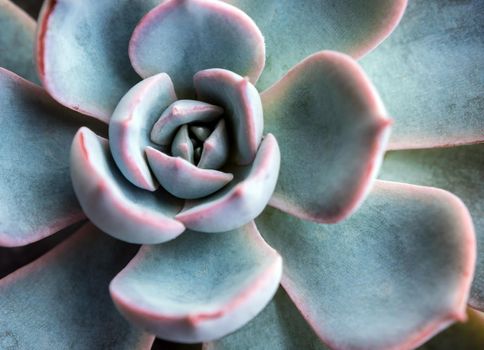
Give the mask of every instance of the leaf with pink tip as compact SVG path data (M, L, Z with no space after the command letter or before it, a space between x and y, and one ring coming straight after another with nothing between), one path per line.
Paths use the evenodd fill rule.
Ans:
M111 152L118 167L125 177L136 186L149 191L155 191L158 186L149 169L144 153L144 149L151 144L150 131L161 113L177 99L170 76L161 73L144 80L132 87L121 100L114 111L109 124L109 143Z
M306 0L302 1L286 0L223 0L240 8L252 18L259 27L264 35L267 54L266 67L257 86L262 90L267 88L283 76L289 68L313 53L323 50L333 50L343 52L357 58L362 56L374 48L389 35L398 23L405 9L407 0Z
M262 312L246 325L237 331L222 338L214 341L203 344L202 350L225 350L230 349L234 350L238 349L263 350L279 350L283 349L288 350L294 349L315 350L329 350L316 335L307 322L300 313L283 289L280 287L273 299Z
M452 194L439 189L387 182L377 182L363 206L350 218L336 225L323 225L302 220L270 207L256 220L260 231L269 244L280 252L284 260L284 272L282 284L308 322L325 343L334 349L408 349L416 347L451 323L464 320L466 316L466 303L473 276L476 246L471 217L462 202Z
M250 224L233 231L210 235L188 231L175 240L161 245L143 246L137 256L112 281L110 287L111 295L116 306L125 317L139 327L164 339L186 343L193 343L215 339L225 335L241 327L260 312L270 300L277 290L282 272L282 260L278 253L264 242L252 221Z
M384 152L389 131L390 121L377 93L358 65L348 56L334 52L326 51L311 56L296 66L281 80L262 94L266 125L265 130L274 134L281 143L281 171L276 189L270 204L293 215L318 222L336 222L350 215L364 199L378 170Z
M245 225L259 215L265 208L276 186L280 165L280 152L278 144L273 135L267 134L261 144L254 161L250 166L228 168L235 176L234 180L222 190L206 198L187 202L184 208L175 218L180 221L188 228L203 232L222 232L232 230Z
M194 83L198 99L224 107L228 130L230 130L235 148L232 152L234 153L235 160L238 164L247 165L253 161L262 138L262 134L264 126L263 111L262 105L259 93L255 87L246 79L235 73L222 69L209 69L198 72L194 77Z
M46 0L39 17L37 34L36 57L39 74L43 85L56 100L68 107L101 120L107 122L120 99L140 79L131 66L128 55L129 40L138 21L150 10L158 4L161 0L84 0L80 1L64 0Z
M197 166L201 168L210 169L217 169L224 165L228 159L230 146L229 141L229 137L227 133L226 123L224 119L219 121L219 122L212 133L210 135L203 143L203 148L199 162Z
M388 145L392 149L408 149L438 147L484 142L484 2L480 0L454 1L429 0L427 1L410 1L407 12L402 21L391 37L376 50L361 61L362 65L381 93L391 116L395 118L394 129Z
M112 304L108 292L109 281L129 260L136 252L137 247L125 244L104 234L88 223L66 241L35 261L0 280L0 307L1 311L0 324L0 348L5 349L116 349L124 350L149 349L153 341L153 336L136 329L123 319Z
M151 140L155 143L165 146L170 144L177 129L182 125L194 122L205 123L213 122L220 118L223 113L223 109L218 106L213 105L199 101L191 100L177 100L164 111L154 125L151 132Z
M161 189L155 192L151 192L140 189L131 184L118 170L109 152L108 141L99 137L87 128L81 128L74 138L71 149L71 173L72 183L78 199L86 215L94 224L107 233L117 238L131 243L152 244L164 242L175 238L185 230L183 224L173 218L181 207L181 202Z
M199 168L182 158L169 156L151 147L147 147L145 150L149 163L153 172L163 188L170 193L178 198L191 199L201 198L209 195L217 191L229 183L233 179L233 175L225 172L215 170Z
M419 185L438 187L452 192L461 198L467 206L473 218L477 238L478 250L477 265L469 302L471 306L484 311L484 188L483 184L484 174L484 144L420 150L395 151L387 153L381 170L380 178L386 180L406 182Z
M164 71L171 76L174 82L177 93L184 98L193 97L193 88L192 79L194 74L202 70L212 68L221 68L229 70L244 76L248 76L252 82L256 82L261 73L264 66L265 59L264 38L250 17L238 9L220 1L206 0L168 0L163 2L144 17L137 26L130 41L129 54L133 67L144 78Z
M32 54L34 49L35 27L35 21L22 10L9 0L0 0L0 66L13 72L33 82L37 83L38 79Z
M81 220L85 217L73 192L69 174L69 148L73 137L79 127L88 124L86 118L59 105L41 88L0 67L0 231L0 246L22 246L41 239L54 233L69 225Z

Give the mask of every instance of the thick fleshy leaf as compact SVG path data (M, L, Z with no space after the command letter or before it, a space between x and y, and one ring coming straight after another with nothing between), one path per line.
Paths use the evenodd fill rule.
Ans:
M475 350L484 348L484 314L469 308L467 312L468 318L466 323L454 325L436 336L417 350Z
M207 139L203 142L203 150L201 154L200 160L197 167L208 169L217 169L224 165L228 159L229 153L229 147L230 147L225 120L221 119L214 130Z
M88 224L73 236L44 256L6 277L0 281L0 346L4 349L37 349L41 350L60 349L149 349L154 337L134 328L120 316L109 298L108 285L110 280L129 260L136 253L136 246L128 245L109 237Z
M209 137L211 133L211 129L207 127L194 125L195 126L190 126L190 130L195 136L199 141L203 142Z
M303 1L283 0L223 0L238 7L248 14L256 23L264 35L267 53L266 66L259 82L258 86L261 90L265 89L275 82L285 74L289 68L313 53L323 50L333 50L347 53L355 57L360 57L378 45L385 37L389 35L400 19L406 6L406 0L368 0L364 1L356 0L343 1L339 0L307 0Z
M282 288L280 288L273 299L262 312L245 326L239 330L221 339L203 345L203 350L244 350L248 349L253 350L287 350L296 349L319 350L330 350L319 339Z
M227 168L235 177L233 181L222 190L211 196L198 200L188 201L184 208L175 218L180 221L188 228L203 232L222 232L232 230L242 226L251 221L261 213L267 204L275 188L280 168L280 152L278 144L273 135L267 134L262 142L253 163L251 166Z
M386 42L361 62L363 66L381 93L391 116L395 118L394 130L389 146L394 149L423 148L452 145L484 141L484 86L483 82L484 60L484 4L481 0L455 1L427 0L429 1L411 1L401 24Z
M194 146L189 134L187 125L182 125L184 126L180 127L174 138L171 148L171 153L173 157L180 157L192 164L194 163Z
M184 225L173 218L180 209L181 202L161 189L155 192L151 192L140 189L130 183L118 170L109 152L108 141L99 137L87 128L81 128L75 136L71 149L71 176L73 186L84 212L93 223L107 233L117 238L131 243L152 244L160 243L173 239L184 231Z
M128 56L128 48L129 40L137 22L150 10L160 2L160 0L145 0L141 1L125 0L85 0L81 1L61 0L45 0L39 19L39 25L37 33L36 57L38 69L43 85L56 100L69 107L107 122L119 101L126 92L140 80L132 68Z
M20 246L36 241L84 218L73 191L69 174L69 154L68 150L77 129L86 122L77 114L57 104L39 87L6 70L0 68L0 196L0 246Z
M9 0L0 0L0 66L36 83L38 82L38 78L35 67L33 56L35 32L35 21Z
M258 314L270 300L277 290L282 272L282 260L278 253L265 244L253 222L235 231L209 235L198 232L188 231L174 241L161 245L144 246L126 268L115 277L110 286L111 295L118 309L132 322L140 327L165 339L187 343L206 341L218 338L236 330Z
M217 191L227 184L233 179L233 175L231 174L215 170L205 169L199 168L182 158L169 156L151 147L147 147L145 151L152 170L162 187L170 193L179 198L190 199L202 198Z
M262 138L262 134L264 126L263 111L260 95L256 88L245 78L232 72L222 69L208 69L197 73L194 77L194 83L198 99L222 106L225 111L225 118L232 135L231 139L236 148L232 151L238 164L247 165L253 161Z
M178 127L184 124L195 122L204 123L208 123L216 121L223 113L223 109L217 106L194 100L178 100L171 105L164 111L154 125L151 134L151 140L155 143L162 145L169 145Z
M265 61L265 49L263 36L251 18L238 9L219 1L207 0L167 0L147 14L137 26L130 41L129 54L133 67L143 78L162 72L168 73L173 79L177 93L183 97L193 97L193 75L199 71L210 68L223 68L249 77L254 83L261 74Z
M463 146L448 148L388 152L385 158L380 175L380 179L404 182L420 185L433 186L447 190L455 194L464 201L472 215L476 233L478 246L478 253L476 271L469 301L470 305L484 311L484 188L483 184L484 174L484 144Z
M475 239L471 219L465 207L458 198L447 192L438 189L386 182L377 182L365 203L352 217L337 225L323 225L302 220L272 208L267 208L257 221L260 231L271 246L278 250L284 258L284 273L282 284L312 327L329 346L336 349L408 349L417 346L452 322L465 319L466 303L473 274L475 259Z
M338 53L326 51L311 56L296 66L281 80L262 94L266 125L265 130L274 134L281 143L281 171L276 190L270 204L282 210L302 218L319 222L336 222L350 215L363 200L378 170L384 151L389 130L390 121L376 91L357 64L348 56Z
M135 185L146 190L155 191L158 186L151 173L144 154L144 149L151 144L150 135L151 130L161 113L177 99L170 76L161 73L144 80L133 87L121 100L117 106L109 122L109 143L111 152L118 167L125 177Z

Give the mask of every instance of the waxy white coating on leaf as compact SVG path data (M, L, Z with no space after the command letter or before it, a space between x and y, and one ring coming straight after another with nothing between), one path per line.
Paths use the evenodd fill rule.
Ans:
M267 134L262 142L253 163L248 167L241 168L241 182L235 172L234 186L227 186L221 191L207 198L187 203L186 208L175 217L184 224L188 228L203 232L222 232L231 230L241 226L252 220L260 214L266 206L274 190L278 178L280 163L280 153L278 143L273 135Z
M337 52L323 51L309 57L290 70L287 75L262 94L265 117L266 131L274 134L281 142L282 163L280 176L270 205L304 219L324 223L334 223L342 220L352 214L363 201L371 186L381 164L390 130L391 121L376 90L357 63L351 57Z
M163 111L161 115L154 125L151 132L151 139L153 142L164 146L169 145L176 131L179 126L193 122L207 123L216 121L222 114L223 110L221 107L212 105L207 103L193 100L179 100L171 104L167 109Z
M112 155L123 175L136 186L149 191L155 191L158 186L151 173L145 158L144 149L151 144L149 137L151 128L161 113L177 99L171 81L167 74L161 73L144 80L134 86L120 101L111 117L109 125L109 143Z
M231 139L234 146L235 159L238 164L245 165L249 164L253 161L262 138L262 134L264 126L263 111L261 99L258 91L247 79L233 72L222 69L208 69L196 73L193 79L198 99L222 106L225 110L226 121L228 129L232 135Z
M198 232L188 231L175 240L161 245L143 246L136 257L112 281L110 287L111 295L116 306L125 317L139 327L164 339L186 343L195 343L219 338L241 327L258 314L272 298L278 287L282 272L282 260L278 253L265 243L253 222L232 231L210 235Z
M170 193L179 198L189 199L202 198L215 192L233 180L233 175L219 171L199 168L182 158L169 156L151 147L147 147L145 150L149 163L153 172L163 188Z
M175 238L185 230L184 225L173 218L181 204L177 199L165 194L160 189L156 192L145 191L134 186L123 177L112 160L109 151L107 140L102 139L87 128L80 128L73 141L71 151L71 176L74 189L81 206L88 217L95 225L107 233L117 238L131 243L146 244L155 244L164 242Z

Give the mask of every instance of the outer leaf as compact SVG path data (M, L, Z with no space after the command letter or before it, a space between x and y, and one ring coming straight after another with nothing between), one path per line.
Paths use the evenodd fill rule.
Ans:
M209 343L205 343L202 349L207 350L283 350L301 349L320 350L330 350L320 340L313 331L289 298L284 290L280 288L271 302L260 314L245 326L239 330L221 339Z
M269 204L302 218L320 222L337 222L352 213L364 198L378 170L385 148L390 122L377 93L362 71L352 59L342 54L327 51L316 54L303 61L295 67L282 79L271 88L262 94L266 126L265 130L274 134L281 143L281 172L275 193Z
M153 341L153 337L132 327L119 315L109 299L108 282L112 277L135 253L137 247L128 245L108 237L89 224L65 242L37 260L1 280L0 281L0 344L2 348L51 350L51 349L149 349Z
M189 343L211 340L227 334L240 327L255 316L269 301L277 290L282 270L282 261L279 255L265 243L253 223L234 231L210 235L197 232L187 232L174 241L161 245L144 247L125 269L116 276L110 285L111 294L116 305L127 318L137 325L165 339Z
M129 55L134 68L143 78L162 72L168 73L173 80L178 95L184 98L193 96L193 75L199 71L210 68L221 68L229 70L243 76L248 76L254 84L260 75L265 63L265 50L263 37L259 30L250 17L238 9L222 2L210 0L167 0L147 14L137 26L130 41Z
M390 113L395 119L394 133L390 141L390 147L394 149L422 148L427 147L444 146L484 141L484 60L482 59L484 50L484 2L479 0L457 1L427 0L429 1L411 1L406 15L393 35L377 50L362 61L363 66L381 93Z
M267 209L257 222L261 232L271 245L281 253L285 262L282 284L315 331L332 349L409 349L417 346L443 328L456 320L464 320L467 297L472 279L475 260L475 240L471 219L464 205L454 196L442 190L395 183L378 182L362 208L349 219L338 225L321 225L301 220L274 209Z
M85 213L92 222L107 233L117 238L131 243L152 244L164 242L173 239L185 230L183 224L173 218L179 211L181 207L181 202L161 189L155 192L150 192L137 188L124 178L119 171L109 153L108 141L99 137L87 128L81 128L76 135L72 143L70 160L72 184L82 207Z
M128 42L137 22L150 10L160 2L160 0L85 0L81 1L63 0L45 0L39 19L39 25L37 35L37 65L43 85L55 99L68 107L107 122L119 100L140 79L131 67L128 55Z
M479 145L465 146L450 148L423 150L401 151L387 153L380 177L386 180L399 181L422 185L439 187L451 191L461 198L468 207L472 215L477 237L478 249L478 257L475 276L471 292L471 297L469 303L474 307L484 311L484 254L484 197L484 188L482 182L484 178L484 143Z
M302 1L286 0L223 0L242 9L254 20L264 34L267 54L266 67L257 86L261 89L265 89L283 76L289 68L313 53L323 50L333 50L347 53L355 57L360 57L378 45L385 37L389 35L400 19L406 6L406 0L368 0L364 1L356 0L306 0Z
M35 21L18 7L8 0L0 0L0 66L16 73L27 79L37 83L38 81L32 53L34 48Z
M441 333L416 350L471 350L482 349L484 346L484 315L476 310L468 309L467 313L468 315L468 319L466 323L453 325L453 326Z
M69 146L76 131L85 121L78 115L62 107L53 101L42 89L12 73L0 68L0 195L0 246L16 246L28 244L47 236L75 222L81 220L84 216L72 189L69 174Z

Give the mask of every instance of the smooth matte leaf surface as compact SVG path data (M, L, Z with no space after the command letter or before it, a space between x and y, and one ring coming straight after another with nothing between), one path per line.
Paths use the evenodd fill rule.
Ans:
M69 148L76 131L85 121L77 114L59 105L48 96L44 90L12 73L0 68L0 196L0 246L18 246L34 242L84 218L73 191L69 174Z
M104 234L88 223L69 239L42 257L1 280L0 281L0 349L36 349L40 350L63 349L149 349L154 337L135 329L119 314L110 300L108 286L110 280L129 260L136 253L137 247L123 243Z
M199 232L188 231L173 241L159 245L144 246L126 268L115 277L110 286L111 294L116 305L123 314L136 325L153 333L164 339L187 343L207 341L221 337L239 328L261 311L277 290L282 272L282 260L278 253L264 242L252 221L248 225L233 231L209 235Z
M391 116L395 119L394 128L389 146L394 149L423 148L476 142L484 140L484 2L480 0L457 1L451 0L427 0L425 1L410 1L408 9L400 24L392 35L379 48L361 61L363 67L379 90Z
M97 226L105 232L117 238L131 243L144 244L156 244L175 238L185 230L183 224L173 218L181 208L182 202L161 189L154 192L143 190L135 186L124 177L117 167L109 151L108 141L98 136L88 128L81 128L74 137L71 149L70 165L72 184L81 206L87 217Z
M283 76L290 68L309 55L322 50L334 50L349 54L355 57L360 57L378 45L393 29L398 22L406 6L406 0L345 0L306 0L302 1L286 0L223 0L244 10L254 20L261 30L264 36L266 47L266 66L257 86L263 91Z
M0 0L0 66L13 72L33 82L38 83L38 78L33 57L35 33L35 21L18 7L8 0Z
M37 36L37 65L43 85L55 99L68 107L107 122L120 99L131 87L141 80L131 67L128 54L129 40L137 22L150 10L160 2L160 0L102 0L85 0L81 1L61 0L46 0L39 18L39 28Z
M134 68L143 77L148 77L157 73L166 72L172 77L178 95L182 98L193 97L193 75L199 71L211 68L221 68L229 70L243 76L247 76L254 84L260 75L265 63L265 49L263 36L250 17L235 7L226 4L220 1L206 0L168 0L163 2L143 18L137 26L130 41L129 55Z
M387 153L381 171L380 178L386 180L405 182L419 185L432 186L450 191L462 199L468 208L472 216L477 238L478 252L476 270L469 303L476 308L484 311L484 188L483 184L484 174L484 144L422 150L395 151Z
M281 170L275 193L269 204L302 218L320 222L336 222L343 219L353 212L364 198L378 170L385 148L389 130L390 121L376 91L356 63L348 56L336 52L326 51L314 55L301 62L271 88L261 95L264 109L265 132L272 132L280 142L281 152Z
M471 219L464 205L454 195L438 189L386 182L377 182L363 206L352 217L337 225L322 225L299 219L268 207L256 221L261 233L271 246L280 252L284 260L283 286L318 334L330 347L338 349L373 349L412 348L419 345L444 327L455 321L464 319L467 299L473 275L475 259L475 240Z
M296 349L313 350L329 350L317 336L295 306L283 289L280 287L274 298L262 312L245 326L239 330L227 336L213 342L205 343L202 349L205 350L292 350Z

